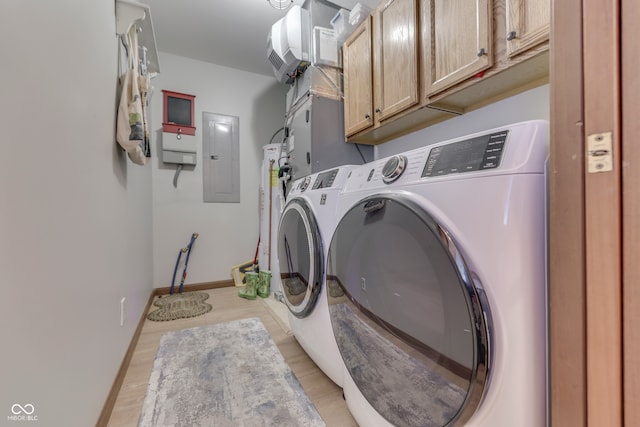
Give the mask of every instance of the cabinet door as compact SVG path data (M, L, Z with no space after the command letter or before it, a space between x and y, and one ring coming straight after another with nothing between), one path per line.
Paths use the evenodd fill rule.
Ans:
M507 25L506 29L507 39L507 52L509 57L514 56L528 49L549 39L550 25L550 0L507 0L506 4L507 10Z
M388 0L375 11L375 19L374 40L375 44L374 59L374 71L375 81L374 100L376 120L381 121L419 102L418 90L417 5L417 0Z
M343 44L344 87L344 111L345 133L347 137L373 125L372 102L373 91L372 68L372 48L371 17L368 17Z
M422 21L424 86L424 93L427 97L441 91L473 76L479 72L488 68L493 64L491 38L492 26L491 0L421 0L422 12Z

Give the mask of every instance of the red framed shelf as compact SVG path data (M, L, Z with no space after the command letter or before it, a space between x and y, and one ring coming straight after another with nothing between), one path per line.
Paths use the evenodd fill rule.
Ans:
M162 90L163 94L163 132L190 135L195 135L194 102L196 96L166 90Z

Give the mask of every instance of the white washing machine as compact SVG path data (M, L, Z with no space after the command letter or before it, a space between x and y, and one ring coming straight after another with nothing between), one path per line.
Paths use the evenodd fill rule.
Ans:
M342 387L343 365L331 327L325 293L325 261L328 244L336 224L338 196L349 173L356 166L343 166L313 174L297 180L292 184L288 199L281 216L278 231L278 257L281 286L285 302L289 309L290 324L296 339L319 368L335 383Z
M546 366L546 163L548 156L548 123L535 120L432 145L369 163L352 171L339 201L339 220L328 251L327 266L328 288L333 290L327 297L332 328L345 366L343 388L348 407L360 426L407 426L540 427L546 424L547 379Z

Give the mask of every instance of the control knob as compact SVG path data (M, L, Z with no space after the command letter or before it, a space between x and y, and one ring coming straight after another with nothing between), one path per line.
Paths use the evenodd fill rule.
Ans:
M383 182L388 184L393 182L399 178L404 172L406 168L407 164L407 157L403 155L394 155L388 159L383 167L382 172L382 178Z
M309 176L308 176L304 178L304 179L301 183L299 188L301 192L304 192L308 187L311 181L311 177Z

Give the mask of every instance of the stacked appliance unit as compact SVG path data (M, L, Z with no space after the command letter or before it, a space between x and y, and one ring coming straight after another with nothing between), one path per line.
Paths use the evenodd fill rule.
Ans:
M306 0L302 6L293 6L286 15L273 26L268 38L267 53L278 81L292 85L286 97L286 141L283 145L282 157L286 157L291 177L290 182L320 171L347 164L361 164L374 158L372 146L361 147L346 143L344 137L344 120L340 73L338 68L320 64L328 62L321 59L318 50L311 47L313 39L312 35L313 29L327 28L339 9L333 4L319 0Z
M291 183L295 180L323 170L347 164L361 164L371 160L373 156L372 146L361 147L344 142L343 102L338 98L328 97L318 93L315 83L321 80L324 76L315 67L307 70L302 78L297 80L295 85L291 89L288 99L294 99L292 105L287 112L287 136L286 145L283 149L287 158L292 178ZM295 100L295 91L304 92Z

